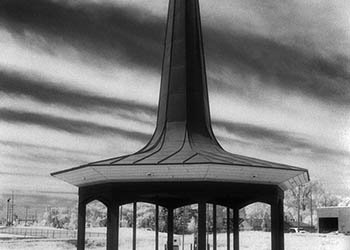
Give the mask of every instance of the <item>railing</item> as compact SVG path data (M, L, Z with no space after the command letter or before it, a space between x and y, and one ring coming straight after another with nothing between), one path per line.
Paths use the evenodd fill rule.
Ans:
M20 235L26 237L48 238L55 239L76 239L77 237L77 230L55 229L30 228L5 227L0 229L0 233L4 233L16 235ZM85 234L85 238L106 237L106 233L102 232L86 232Z

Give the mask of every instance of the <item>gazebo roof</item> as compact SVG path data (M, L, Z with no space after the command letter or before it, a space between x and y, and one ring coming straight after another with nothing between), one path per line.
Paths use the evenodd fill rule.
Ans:
M113 182L138 182L161 181L210 181L229 182L278 185L284 190L306 183L309 179L307 170L295 167L228 153L219 148L214 148L216 151L209 149L203 150L197 147L194 147L187 141L182 149L165 151L164 149L157 148L151 151L145 152L138 152L133 154L95 162L74 168L54 173L53 175L65 181L77 186L81 186Z
M213 133L210 119L207 84L202 39L198 1L170 1L163 61L157 124L155 131L149 143L142 149L136 153L95 162L74 168L53 173L52 175L79 187L112 182L147 182L192 181L211 181L277 185L285 190L309 181L308 170L300 168L229 153L220 146Z

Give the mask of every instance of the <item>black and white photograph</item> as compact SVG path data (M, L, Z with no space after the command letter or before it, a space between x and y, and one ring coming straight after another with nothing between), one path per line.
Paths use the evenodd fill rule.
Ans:
M0 250L346 250L350 250L350 0L68 0L0 0Z

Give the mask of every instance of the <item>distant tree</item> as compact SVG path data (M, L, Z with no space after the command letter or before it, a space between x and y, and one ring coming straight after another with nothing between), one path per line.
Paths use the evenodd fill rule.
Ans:
M327 191L321 182L317 181L311 181L308 183L303 185L289 190L285 192L285 198L284 207L285 215L288 220L298 221L298 212L299 214L299 218L301 222L308 223L315 225L315 209L319 207L338 206L341 200L339 197ZM311 214L313 215L312 218L313 221L311 221Z
M69 226L71 218L71 213L70 209L66 208L47 208L43 215L43 219L42 219L40 224L47 226L58 228L69 228Z
M196 230L196 221L195 217L192 217L190 221L187 225L187 231L191 233L195 232Z
M137 215L137 221L138 227L145 228L150 228L153 230L155 230L155 206L150 204L143 204L143 206L139 206L138 208Z
M65 208L61 208L57 209L51 210L55 212L55 213L53 217L52 223L53 227L60 228L68 228L69 223L70 219L70 213L69 209Z
M350 197L342 197L340 202L339 202L338 206L341 206L350 207Z
M260 219L269 218L270 216L270 207L268 204L259 202L256 202L245 207L245 215L247 219Z
M107 210L106 206L102 203L96 200L87 204L86 209L86 220L87 224L91 227L101 227L106 225Z
M126 227L132 227L133 223L133 204L125 204L127 205L123 205L121 211L121 224Z
M49 226L50 222L51 217L50 219L50 217L49 208L46 208L46 209L42 216L42 220L41 218L39 225L40 223L40 225Z
M164 207L160 207L159 212L159 231L162 232L167 232L167 213L168 213L166 208Z
M254 228L258 230L268 231L271 227L269 226L271 222L270 217L270 205L266 204L267 203L256 202L245 207L243 211L241 212L240 213L240 217L245 216L244 219Z
M196 219L196 211L189 206L185 206L177 209L174 215L174 231L179 234L182 233L191 233L194 231L189 231L189 229L188 224L191 222L192 218Z
M68 229L77 229L77 223L78 225L77 220L78 219L77 212L77 208L75 208L71 210L70 215L70 219L68 225Z
M174 211L174 229L175 233L192 233L196 229L197 213L197 209L190 206L185 206L179 208ZM160 207L159 212L159 231L162 232L167 232L167 216L168 212L166 208L162 207Z

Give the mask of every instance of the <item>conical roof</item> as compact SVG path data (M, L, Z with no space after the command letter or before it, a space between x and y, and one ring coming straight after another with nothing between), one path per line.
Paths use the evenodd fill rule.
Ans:
M220 181L278 185L284 190L304 183L309 180L308 170L230 153L226 151L220 146L213 133L211 125L205 65L198 0L170 0L165 40L157 123L155 131L148 144L136 153L91 163L79 167L61 171L51 174L76 186L90 185L111 182L174 181Z

